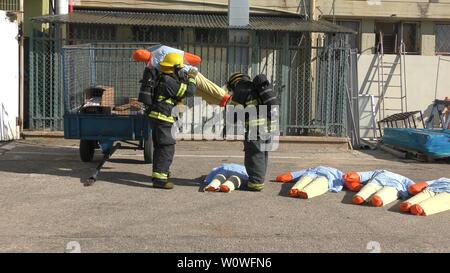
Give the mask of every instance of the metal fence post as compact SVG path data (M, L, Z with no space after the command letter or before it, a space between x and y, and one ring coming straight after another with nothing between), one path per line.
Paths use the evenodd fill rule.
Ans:
M282 38L282 43L281 58L282 62L281 69L282 70L281 77L281 84L280 89L281 95L281 103L282 111L281 122L282 134L287 135L288 116L289 110L289 73L290 69L289 50L289 34L285 33Z

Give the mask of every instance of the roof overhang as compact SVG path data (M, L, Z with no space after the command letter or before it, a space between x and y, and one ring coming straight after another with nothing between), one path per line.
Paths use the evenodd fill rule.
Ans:
M205 14L189 13L135 12L99 11L84 11L79 10L70 14L60 15L49 15L31 18L32 21L40 23L77 24L115 25L134 26L150 26L173 27L211 28L218 29L244 29L266 31L308 32L335 33L340 33L357 34L351 29L336 25L324 20L316 21L306 21L300 16L272 16L250 15L250 22L248 26L244 27L232 27L228 26L227 14L219 14L209 13Z

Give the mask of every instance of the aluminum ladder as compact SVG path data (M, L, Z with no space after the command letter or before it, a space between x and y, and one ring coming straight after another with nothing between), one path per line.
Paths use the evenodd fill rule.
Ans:
M384 52L383 35L381 31L379 34L379 40L377 54L377 65L378 87L378 94L376 97L378 100L376 109L378 113L379 120L383 119L392 114L406 112L407 110L406 74L405 64L406 54L405 45L402 39L398 48L398 49L396 58L391 62L385 61Z

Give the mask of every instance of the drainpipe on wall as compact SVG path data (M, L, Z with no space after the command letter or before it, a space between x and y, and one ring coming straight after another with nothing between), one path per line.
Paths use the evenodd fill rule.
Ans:
M310 5L309 18L311 18L313 20L317 20L317 18L315 16L316 0L310 0Z
M56 9L56 15L61 15L70 13L69 12L69 0L56 0L56 6L55 11Z
M19 45L19 117L16 123L20 128L20 135L23 131L24 115L24 57L24 20L24 0L20 0L19 3L19 35L18 39Z
M69 13L70 7L70 2L72 1L66 0L55 0L56 11L56 15L64 15ZM56 27L58 31L57 30L56 38L59 47L64 45L58 43L65 43L63 42L67 36L67 27L65 24L61 24Z

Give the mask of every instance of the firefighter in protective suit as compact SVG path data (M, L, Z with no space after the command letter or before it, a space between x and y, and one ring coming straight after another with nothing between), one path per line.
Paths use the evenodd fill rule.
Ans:
M152 138L154 147L152 180L154 188L172 189L174 185L168 181L169 175L169 171L175 152L175 137L172 133L172 127L176 120L173 110L177 103L187 96L193 96L196 90L195 71L190 70L186 73L184 69L183 58L180 54L170 53L165 56L163 61L159 63L160 67L160 72L156 84L153 102L149 110L149 116L152 126Z
M256 76L253 80L247 75L237 72L231 75L226 85L231 94L231 104L243 106L245 109L256 108L256 115L245 115L245 132L244 149L245 155L244 164L249 177L247 185L247 189L253 191L259 191L263 190L268 161L268 152L271 148L272 135L279 130L277 124L279 101L276 94L273 90L272 86L263 74ZM267 106L266 111L262 111L261 105Z

